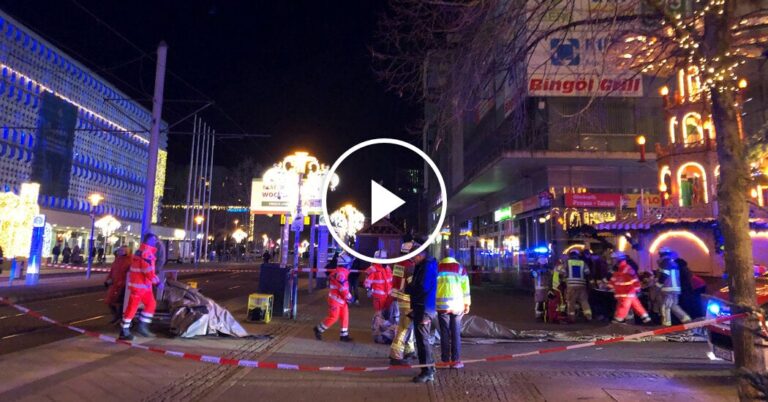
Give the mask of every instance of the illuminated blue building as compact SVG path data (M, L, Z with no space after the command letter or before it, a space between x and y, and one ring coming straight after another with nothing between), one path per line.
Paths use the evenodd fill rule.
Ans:
M77 231L90 225L90 205L87 200L90 193L101 193L105 199L94 211L97 216L110 214L122 222L122 235L137 233L142 210L148 154L148 140L151 123L151 112L132 100L109 83L4 13L0 12L0 190L18 193L22 183L35 182L40 184L39 204L50 223L56 226L58 240L75 239L74 243L82 244L82 234ZM155 209L159 208L165 176L167 134L161 129L161 148L158 164Z

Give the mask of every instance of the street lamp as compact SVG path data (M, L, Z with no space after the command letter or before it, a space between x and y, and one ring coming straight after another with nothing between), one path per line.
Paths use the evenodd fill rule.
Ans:
M92 193L87 198L91 206L90 211L90 215L92 222L90 234L89 244L88 251L88 260L86 274L86 278L90 278L92 266L93 258L93 248L95 225L95 217L96 209L98 205L104 198L101 194L97 193Z
M194 221L195 222L197 226L196 231L198 235L196 237L195 263L195 267L197 267L200 259L200 255L199 254L201 249L200 244L200 230L201 226L205 219L203 215L199 215L195 216Z
M351 204L347 204L332 213L329 217L332 225L337 229L340 235L346 242L348 238L355 238L357 232L363 227L365 220L364 214L358 210Z

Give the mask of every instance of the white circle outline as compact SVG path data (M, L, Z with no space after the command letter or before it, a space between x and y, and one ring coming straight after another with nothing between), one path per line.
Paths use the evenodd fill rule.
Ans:
M410 259L421 253L429 247L430 243L439 235L446 216L447 204L447 192L444 180L437 166L425 152L411 144L400 140L389 138L377 138L362 142L350 148L341 155L333 164L327 174L323 185L322 202L322 206L325 219L328 225L328 230L335 241L346 251L354 256L370 263L387 264L393 264ZM389 144L402 146L414 152L424 159L434 172L440 185L442 205L440 215L435 229L429 237L427 241L415 250L405 255L394 258L377 258L364 255L356 251L346 244L342 240L335 231L331 223L327 203L327 194L330 181L339 165L349 156L360 149L372 145L377 145L379 144Z

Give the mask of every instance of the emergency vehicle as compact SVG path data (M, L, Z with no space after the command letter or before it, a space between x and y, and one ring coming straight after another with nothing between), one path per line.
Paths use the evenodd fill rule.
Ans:
M710 349L707 353L708 357L713 360L721 359L733 362L734 360L733 344L729 322L723 322L706 326L708 342ZM729 291L728 287L723 287L713 295L721 300L713 299L709 299L706 306L706 315L707 319L730 315L731 311L730 306L722 302L722 300L729 300ZM756 288L758 305L764 309L768 309L768 277L761 275L756 278ZM768 344L762 349L768 358Z

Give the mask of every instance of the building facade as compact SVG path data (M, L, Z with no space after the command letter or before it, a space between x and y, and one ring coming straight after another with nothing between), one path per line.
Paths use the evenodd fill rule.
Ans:
M84 233L90 229L90 213L99 218L110 214L122 223L114 233L100 233L103 245L108 246L127 237L134 239L139 232L147 170L149 130L151 126L151 113L105 80L6 14L0 11L0 190L18 194L24 183L39 183L38 205L53 229L53 239L84 247ZM156 218L164 188L167 136L163 123L156 181L154 218ZM104 200L93 209L88 200L89 194L100 193Z

